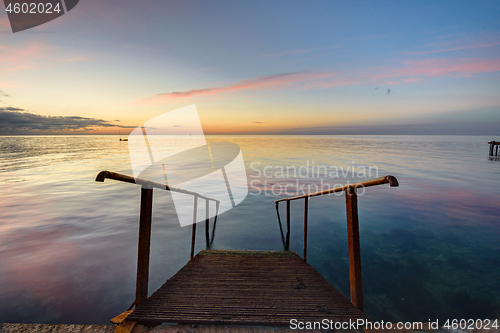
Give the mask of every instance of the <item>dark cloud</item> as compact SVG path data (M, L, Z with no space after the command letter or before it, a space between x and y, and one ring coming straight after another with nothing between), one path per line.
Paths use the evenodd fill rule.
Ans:
M9 95L4 92L0 90L0 96L9 97L11 96Z
M330 127L294 128L280 131L284 134L303 135L394 135L496 135L498 132L498 124L478 123L444 123L430 124L426 123L424 124L370 125L361 126Z
M136 126L125 126L117 125L105 120L100 119L75 116L44 116L26 112L22 108L8 107L0 107L0 134L21 134L25 133L76 132L80 132L94 129L98 127L136 128Z
M24 109L11 107L0 107L0 111L24 111Z
M330 126L308 127L293 128L281 130L277 130L272 133L262 132L262 134L324 135L497 135L500 131L500 113L498 109L489 109L487 110L471 110L450 112L417 117L410 119L398 119L398 123L386 124L362 124L350 126Z

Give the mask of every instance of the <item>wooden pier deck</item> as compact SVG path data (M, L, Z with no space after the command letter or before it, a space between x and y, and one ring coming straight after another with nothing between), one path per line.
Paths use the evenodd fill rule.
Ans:
M136 298L127 311L112 319L113 323L119 324L115 332L131 333L137 323L152 326L166 323L211 325L219 327L225 325L264 327L261 331L269 332L271 328L291 327L294 319L299 323L320 323L325 319L330 323L348 323L353 322L366 324L369 319L363 312L363 298L357 200L357 189L385 184L395 187L400 185L394 176L387 176L298 196L276 200L275 206L285 251L260 252L256 251L218 251L206 250L194 255L196 237L197 207L199 199L206 203L205 234L207 249L211 247L220 201L193 192L104 170L97 175L96 180L102 182L107 178L141 185L141 200L137 265ZM193 195L193 217L190 261L161 287L148 298L149 263L153 196L153 188ZM308 202L311 198L345 191L350 285L350 300L345 297L307 263ZM290 241L291 201L304 200L304 233L302 258L289 250ZM279 206L280 202L286 203L286 238L283 234ZM209 235L210 223L209 206L212 201L216 203L216 214L213 221L212 240Z
M177 273L130 314L126 320L149 324L158 324L164 322L211 324L264 325L275 325L290 326L290 319L302 321L320 321L326 318L335 322L361 318L369 319L364 313L357 308L314 269L294 252L285 251L273 252L241 251L201 251Z

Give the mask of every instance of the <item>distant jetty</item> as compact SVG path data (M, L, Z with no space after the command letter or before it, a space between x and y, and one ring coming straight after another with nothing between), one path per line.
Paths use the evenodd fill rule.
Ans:
M500 144L500 141L491 141L487 143L490 144L489 155L490 156L498 156L498 148Z

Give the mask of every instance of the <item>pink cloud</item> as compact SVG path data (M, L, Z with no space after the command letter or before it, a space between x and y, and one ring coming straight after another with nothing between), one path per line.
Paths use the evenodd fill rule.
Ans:
M91 61L91 57L84 55L75 55L63 49L57 48L45 43L29 43L31 44L14 47L0 45L0 72L8 72L31 69L35 67L38 61L44 61L44 64L50 63Z
M218 87L203 89L195 89L183 92L175 92L158 94L150 98L144 99L135 103L157 105L166 104L177 101L180 99L185 99L197 96L219 95L233 92L244 91L253 91L258 90L263 91L277 91L287 87L299 84L303 84L308 81L315 81L332 77L337 72L297 72L295 73L289 73L266 76L262 76L248 79L222 87Z
M424 82L424 79L416 77L410 77L406 79L401 80L404 82L407 83L420 83Z
M437 76L471 76L474 74L500 71L500 59L429 59L421 61L409 61L404 63L407 67L393 71L393 74L401 77L408 76L426 76L430 77Z
M13 31L11 29L10 23L7 16L6 16L2 19L0 19L0 32L6 31L5 32L9 31L9 32Z
M458 59L432 58L424 60L403 62L398 68L378 67L372 67L348 73L339 71L311 72L298 72L256 77L240 81L236 83L218 87L191 90L182 92L174 92L158 94L142 100L134 102L131 104L154 105L163 105L182 101L201 96L209 96L213 98L220 98L226 94L237 92L262 91L272 92L290 88L297 90L324 89L342 86L372 84L385 84L394 85L401 84L422 83L427 78L454 77L470 77L476 74L500 71L500 59L484 59L480 58Z
M14 71L31 68L36 60L45 57L47 53L51 48L48 44L35 43L31 43L28 47L16 48L11 48L0 45L0 70L5 71Z
M470 77L476 74L500 71L500 59L480 59L476 58L466 59L455 59L434 58L418 61L409 61L403 62L401 67L396 69L382 68L375 68L371 70L366 70L364 74L356 75L351 78L360 84L374 83L381 84L396 84L421 83L425 81L425 78L438 77ZM321 87L327 87L336 86L335 81L331 84L322 84Z
M427 54L440 53L453 51L469 49L482 48L500 45L500 43L496 43L480 44L464 46L452 48L443 49L437 50L422 51L412 52L408 52L404 54L411 55L418 55Z

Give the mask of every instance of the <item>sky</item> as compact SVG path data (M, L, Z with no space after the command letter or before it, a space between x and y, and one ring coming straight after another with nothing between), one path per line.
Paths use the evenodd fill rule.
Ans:
M12 34L4 5L0 3L0 135L27 134L128 134L132 129L161 114L192 104L196 105L205 134L414 134L495 135L500 133L500 1L248 1L80 0L77 6L65 15L37 27Z

